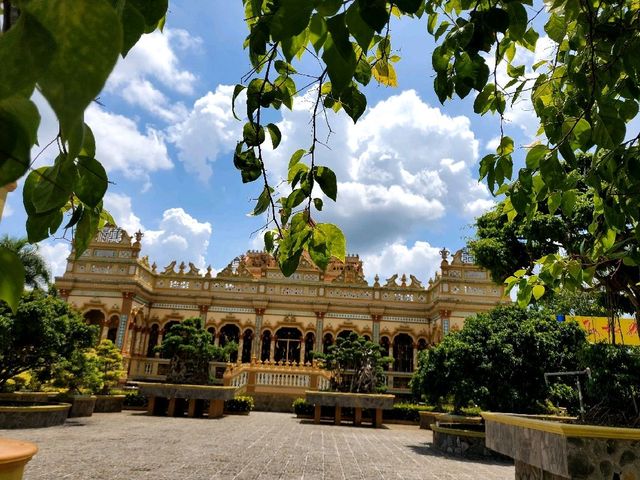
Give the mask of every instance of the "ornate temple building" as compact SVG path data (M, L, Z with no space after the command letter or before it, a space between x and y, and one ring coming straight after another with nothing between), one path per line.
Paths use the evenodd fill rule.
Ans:
M344 263L334 260L324 273L304 256L297 271L289 279L283 276L273 258L265 252L251 251L235 259L215 276L209 267L203 276L193 264L175 261L160 269L147 258L139 256L143 234L139 232L132 237L122 229L111 227L103 230L77 261L72 251L64 276L55 279L61 296L83 313L87 321L101 326L101 337L113 340L121 349L126 359L130 378L160 378L154 347L160 343L165 332L175 323L194 316L199 316L218 345L234 340L239 346L235 361L247 363L253 359L290 364L308 362L312 351L323 351L340 336L355 332L381 344L395 360L389 374L397 377L393 385L403 391L415 366L418 351L437 343L450 331L460 329L466 317L490 309L499 303L509 301L504 295L503 287L493 283L487 272L474 264L473 259L462 250L452 256L443 248L440 272L424 283L414 276L394 275L382 282L377 276L372 286L364 278L362 262L357 255L349 255Z

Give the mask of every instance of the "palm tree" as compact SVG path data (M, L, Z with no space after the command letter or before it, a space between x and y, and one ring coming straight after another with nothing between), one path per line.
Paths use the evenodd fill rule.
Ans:
M4 247L15 252L20 259L25 269L25 285L34 288L42 288L43 286L48 286L51 278L48 267L43 257L39 254L37 246L28 242L26 238L16 238L5 235L0 238L0 247Z

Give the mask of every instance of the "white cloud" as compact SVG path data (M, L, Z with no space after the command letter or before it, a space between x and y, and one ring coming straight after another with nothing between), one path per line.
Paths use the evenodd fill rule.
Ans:
M47 240L42 242L38 246L39 254L44 258L52 273L53 277L60 276L65 272L68 257L71 251L71 246L69 242L64 240Z
M139 106L160 118L168 122L174 122L183 119L187 114L187 109L181 102L173 103L159 90L148 80L138 79L132 79L121 91L123 98L130 104Z
M488 189L474 178L479 154L479 143L471 129L469 118L462 116L452 117L422 101L414 90L408 90L380 102L368 109L356 125L342 112L338 114L328 113L332 132L327 147L317 146L316 164L331 166L338 178L338 206L333 206L331 201L319 216L322 221L337 222L347 235L350 250L366 253L404 239L419 228L442 222L447 215L455 214L471 218L492 202ZM311 140L311 127L309 123L310 104L306 98L296 104L293 112L283 111L284 119L278 124L283 134L281 146L274 152L266 151L266 162L275 186L285 175L289 157L298 148L308 146ZM324 142L330 133L323 119L318 119L318 138Z
M104 197L104 206L108 212L112 215L118 226L124 229L130 234L144 229L144 228L139 217L134 214L131 199L129 196L111 192L107 192Z
M126 178L142 180L144 190L150 186L149 173L159 170L171 169L173 165L169 157L161 132L148 127L146 132L141 132L135 122L126 116L110 113L92 103L85 113L85 121L90 125L96 139L96 157L103 165L108 172L121 172Z
M177 260L178 264L182 261L188 262L192 261L199 268L206 267L205 258L213 228L209 222L201 222L187 213L181 208L172 208L164 211L158 230L147 230L143 239L143 254L148 254L152 261L156 261L160 269L173 260Z
M178 150L178 157L188 172L196 174L201 181L207 182L213 173L212 164L220 154L232 151L241 133L241 123L234 118L231 109L233 86L219 85L214 92L209 92L195 102L192 110L183 121L170 127L168 131L168 140L175 144ZM236 103L242 104L243 100L239 98Z
M397 273L401 277L403 273L407 275L413 274L426 286L429 278L433 277L434 273L438 270L441 260L438 247L431 246L428 242L418 241L411 247L398 242L384 246L379 252L361 256L367 278L371 283L377 273L380 277L380 283L384 285L386 279Z
M179 60L173 49L174 46L181 49L198 48L202 42L199 38L190 36L187 31L166 29L164 33L157 31L150 34L143 35L124 59L120 59L110 77L106 87L107 91L115 92L130 82L150 78L160 82L169 89L184 94L191 94L194 89L194 85L197 79L193 73L185 69L181 68Z

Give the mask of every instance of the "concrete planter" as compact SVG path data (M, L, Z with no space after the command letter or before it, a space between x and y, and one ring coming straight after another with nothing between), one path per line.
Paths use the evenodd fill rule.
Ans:
M188 417L201 417L204 411L205 401L209 401L208 418L221 418L224 412L224 400L234 399L236 387L211 386L206 385L166 384L144 383L138 383L139 392L149 398L147 411L153 415L183 416L186 408Z
M32 443L10 439L0 439L0 479L5 480L19 480L23 478L24 467L36 453L38 449L36 445Z
M9 429L38 428L54 426L63 424L67 418L71 405L67 403L53 404L48 405L44 404L30 404L30 402L24 402L25 406L10 405L12 406L4 406L0 405L0 429Z
M544 478L546 480L563 480L577 478L586 480L605 479L615 479L636 480L640 479L640 429L603 427L597 426L568 424L513 414L483 413L486 427L486 446L514 459L516 468L516 479Z
M382 410L393 408L394 395L349 393L337 392L306 391L305 394L306 401L310 404L314 405L314 422L319 424L320 420L322 406L333 406L335 409L335 423L339 425L341 422L341 408L354 408L354 425L359 426L362 422L362 408L375 410L375 414L373 420L373 427L380 427L383 421Z
M4 400L9 401L32 402L40 402L44 403L48 402L50 398L56 396L58 393L44 392L35 392L19 391L21 392L4 393L0 393L0 401Z
M95 406L93 411L97 413L108 413L121 412L123 408L124 398L125 400L125 395L96 395L96 401Z
M53 398L55 398L60 401L71 404L68 416L69 418L82 417L89 417L93 414L96 402L96 396L92 395L61 395Z
M482 423L482 417L473 417L457 415L441 412L431 412L419 411L420 421L420 429L431 429L431 425L438 422L443 423L452 423L474 425L478 425Z

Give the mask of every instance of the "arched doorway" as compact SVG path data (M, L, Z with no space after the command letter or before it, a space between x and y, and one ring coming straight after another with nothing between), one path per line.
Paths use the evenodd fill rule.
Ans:
M243 335L242 349L241 358L242 363L250 363L251 361L252 344L253 338L253 331L250 329L246 329Z
M328 333L324 335L323 340L323 353L327 354L329 346L333 345L333 335L330 333Z
M421 337L418 341L417 346L417 350L420 351L427 349L428 345L426 339L422 338Z
M119 321L119 317L116 315L112 315L110 318L108 325L107 337L106 338L114 343L116 343Z
M270 361L271 337L271 333L269 330L265 330L262 334L261 349L261 355L260 357L262 361Z
M315 342L315 334L312 332L308 332L305 337L305 355L304 362L306 363L312 361L313 353Z
M385 356L389 356L390 345L390 341L388 337L384 336L380 338L380 345L382 349L382 355ZM388 370L392 367L388 364L387 363L384 367L385 370Z
M98 327L99 336L97 340L99 342L102 337L102 329L104 328L104 324L105 316L103 312L99 310L93 309L88 311L84 314L84 318L86 322L90 325Z
M399 333L394 339L393 346L394 370L400 372L413 372L413 340L407 333Z
M300 352L302 333L296 328L281 328L276 331L276 341L274 359L277 362L281 361L290 362L300 362Z
M207 328L207 332L210 334L211 338L211 342L212 344L215 343L215 339L216 331L215 327L212 326Z
M352 332L352 330L342 330L342 331L338 333L337 338L339 338L348 339Z
M154 357L155 355L154 348L158 345L159 331L159 324L153 324L150 329L148 339L146 357Z
M240 331L239 327L233 324L225 324L220 330L220 336L219 343L222 348L228 343L233 342L239 345ZM230 362L236 362L238 357L238 353L236 349L236 351L231 353L230 358Z

